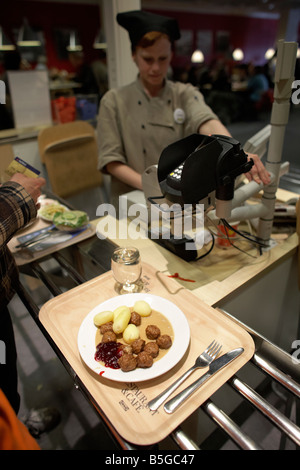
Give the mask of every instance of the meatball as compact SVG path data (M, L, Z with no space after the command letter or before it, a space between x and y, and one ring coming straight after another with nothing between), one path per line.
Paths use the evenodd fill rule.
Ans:
M159 347L156 342L149 342L145 345L144 350L145 352L154 358L155 358L158 356L159 352Z
M160 335L160 329L155 325L148 325L146 329L146 335L148 339L157 339Z
M117 338L116 334L112 331L107 331L103 334L102 339L102 343L112 342L116 342Z
M137 359L134 355L130 354L124 354L119 358L118 363L119 365L122 370L122 371L126 372L134 370L137 366Z
M109 322L104 324L100 326L100 333L103 334L108 331L112 331L113 329L113 322L111 321Z
M170 348L172 344L172 340L170 336L165 334L166 335L161 335L156 341L157 345L162 349L166 349Z
M145 342L142 338L135 340L131 345L132 351L134 354L138 354L143 350L145 343Z
M141 324L141 317L138 313L134 312L132 312L131 315L130 323L135 324L133 325L140 326Z
M147 368L151 367L153 363L153 359L150 355L143 351L137 355L137 366L141 368Z
M121 347L122 350L124 354L132 354L133 350L132 352L132 347L129 345L122 344Z

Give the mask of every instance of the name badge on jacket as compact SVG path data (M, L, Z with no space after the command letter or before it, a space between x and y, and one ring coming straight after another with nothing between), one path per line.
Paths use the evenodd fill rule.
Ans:
M174 117L174 121L178 124L183 124L185 121L185 113L183 109L179 108L176 108L173 115Z

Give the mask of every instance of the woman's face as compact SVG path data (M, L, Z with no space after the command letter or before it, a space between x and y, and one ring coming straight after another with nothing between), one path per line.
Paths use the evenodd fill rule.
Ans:
M133 55L133 58L139 70L141 80L147 89L158 88L162 86L167 74L172 57L171 42L166 38L161 36L153 45L146 48L138 47Z

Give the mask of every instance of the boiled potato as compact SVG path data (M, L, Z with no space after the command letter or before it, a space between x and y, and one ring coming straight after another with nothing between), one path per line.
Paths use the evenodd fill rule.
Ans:
M114 318L113 325L113 329L114 333L119 334L123 332L127 326L129 322L131 317L131 313L129 307L128 309L124 308L117 316L115 320Z
M100 327L102 325L111 321L113 321L113 317L114 315L112 311L103 311L95 315L94 319L94 323L96 327Z
M125 306L120 306L116 308L113 312L113 316L114 316L113 320L116 320L117 316L124 310L128 312L129 311L130 313L130 311L129 307Z
M139 330L136 325L132 324L129 324L125 329L123 332L123 338L126 343L129 344L133 343L135 340L139 339L140 333L139 335Z
M147 302L142 300L139 300L135 302L133 309L134 311L143 317L149 316L150 315L152 311L151 307Z

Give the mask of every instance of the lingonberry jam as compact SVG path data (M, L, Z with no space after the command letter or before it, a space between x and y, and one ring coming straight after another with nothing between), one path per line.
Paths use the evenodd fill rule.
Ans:
M96 348L95 360L103 362L105 366L114 369L119 369L120 367L118 363L119 358L123 355L122 348L122 344L117 342L112 341L112 342L103 343L99 343Z

